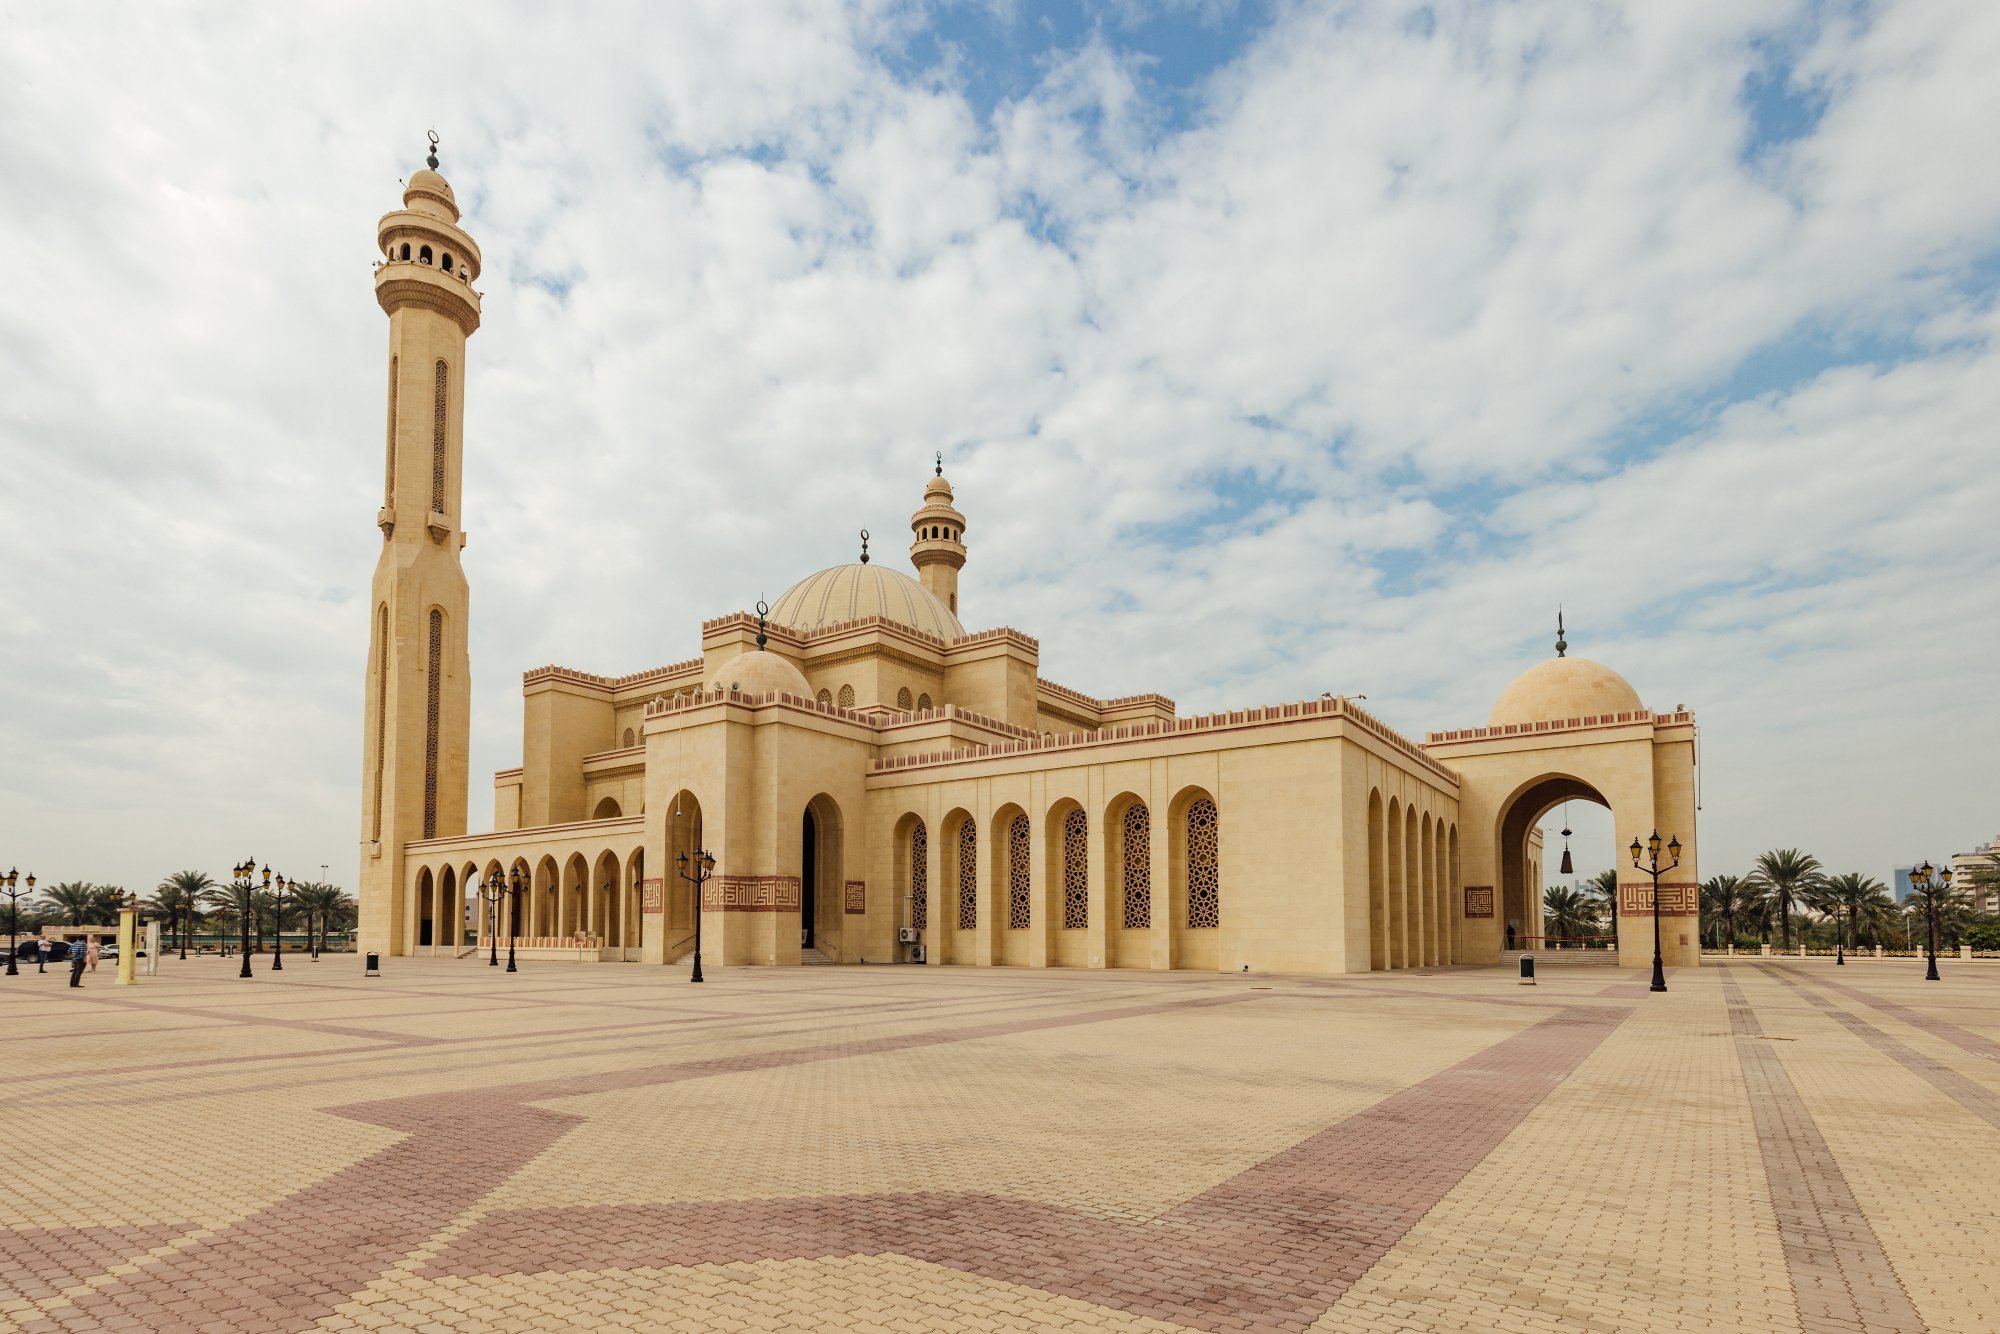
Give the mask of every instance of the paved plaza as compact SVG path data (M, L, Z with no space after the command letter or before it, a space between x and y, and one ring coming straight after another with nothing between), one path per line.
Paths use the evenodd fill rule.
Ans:
M1949 962L1938 985L1908 961L1745 961L1676 972L1664 997L1610 966L1550 966L1532 989L1503 969L1452 969L1330 979L903 967L718 970L696 988L681 969L538 962L513 976L469 960L392 960L377 980L344 955L238 981L233 960L164 960L161 975L119 989L108 966L71 991L63 969L0 980L7 1050L0 1230L0 1327L23 1330L679 1329L1026 1330L1993 1330L2000 1307L2000 966Z

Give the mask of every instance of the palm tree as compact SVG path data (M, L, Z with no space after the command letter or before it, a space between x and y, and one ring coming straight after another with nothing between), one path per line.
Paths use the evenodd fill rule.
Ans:
M211 907L209 915L211 924L224 933L225 941L239 929L246 912L251 909L251 892L247 887L239 888L235 882L214 885L203 894L203 898Z
M1775 849L1759 855L1748 879L1769 896L1771 904L1778 916L1782 945L1788 951L1791 945L1792 909L1794 900L1802 900L1814 890L1823 878L1821 866L1815 858L1796 849Z
M1711 878L1701 886L1701 910L1704 918L1715 922L1720 929L1714 944L1734 943L1737 936L1737 916L1748 908L1747 900L1755 897L1744 889L1742 877L1722 875Z
M43 911L58 917L71 926L89 925L91 914L98 900L98 888L86 882L62 882L45 890Z
M306 930L308 951L316 951L316 946L323 946L330 918L338 909L344 897L336 887L318 882L307 882L293 887L292 899L303 912ZM319 934L315 937L315 923Z
M1851 872L1828 878L1825 884L1824 897L1834 910L1846 918L1848 940L1858 948L1862 942L1862 927L1865 921L1868 927L1868 945L1873 946L1877 929L1894 916L1895 906L1886 886L1872 877Z
M1591 934L1596 926L1596 905L1590 897L1575 888L1557 885L1545 889L1543 911L1545 930L1558 937L1579 937Z
M1611 941L1611 947L1614 952L1618 949L1619 921L1618 898L1618 871L1613 867L1601 871L1589 880L1584 882L1585 892L1603 903L1608 910Z
M216 885L203 871L185 870L171 875L161 882L154 897L156 906L168 912L174 922L183 959L201 900Z

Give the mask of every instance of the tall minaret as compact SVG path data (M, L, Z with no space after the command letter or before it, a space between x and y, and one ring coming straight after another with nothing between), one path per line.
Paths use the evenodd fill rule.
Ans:
M420 908L405 882L404 847L411 840L463 834L466 828L469 748L468 591L461 565L461 458L466 339L480 326L480 298L471 285L481 271L478 247L462 229L452 188L437 171L435 134L426 167L410 176L401 208L378 223L377 300L390 320L384 501L376 519L384 540L372 582L366 688L359 933L361 950L404 955L418 945ZM457 939L450 904L431 939Z
M925 488L923 507L912 516L911 524L915 538L911 550L911 560L919 572L920 582L956 616L959 611L957 596L958 573L965 563L966 549L962 540L966 519L953 505L953 489L942 475L942 453L937 456L935 477Z

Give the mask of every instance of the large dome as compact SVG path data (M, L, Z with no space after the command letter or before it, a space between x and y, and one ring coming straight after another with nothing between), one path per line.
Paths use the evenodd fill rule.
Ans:
M1488 726L1555 721L1586 716L1643 710L1643 706L1634 688L1619 674L1603 664L1580 658L1559 657L1542 662L1524 673L1505 689L1492 711Z
M940 638L953 639L965 633L955 614L916 580L880 565L854 563L823 570L797 583L771 605L768 615L772 622L806 632L831 623L877 615Z

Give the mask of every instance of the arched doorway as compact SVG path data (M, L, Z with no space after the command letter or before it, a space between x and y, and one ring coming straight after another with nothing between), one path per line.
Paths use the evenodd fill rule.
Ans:
M1544 887L1540 851L1531 847L1531 838L1548 812L1565 802L1582 802L1612 810L1611 803L1595 786L1569 774L1550 774L1522 786L1503 807L1498 833L1499 872L1498 901L1492 907L1497 916L1504 950L1541 948L1551 944L1544 929L1543 902Z
M692 952L695 931L696 891L694 883L682 876L691 861L705 848L702 804L691 790L681 789L665 804L664 863L654 874L661 879L662 909L662 962L672 963Z
M801 948L836 959L841 958L843 894L842 820L839 808L829 795L820 792L807 803L801 818L800 907Z
M417 944L421 947L433 946L434 940L433 905L435 898L435 885L430 871L427 866L420 873L417 886L418 934Z
M809 805L802 816L801 926L801 949L810 951L816 948L817 885L819 864L818 860L819 844L817 822Z

